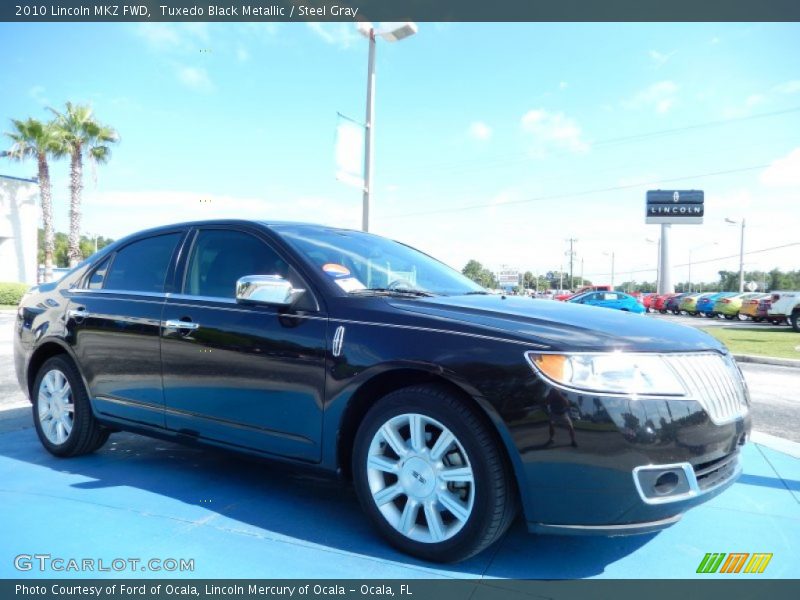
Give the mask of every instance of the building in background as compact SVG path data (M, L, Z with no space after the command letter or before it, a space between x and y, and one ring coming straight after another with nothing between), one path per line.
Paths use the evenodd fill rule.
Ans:
M37 281L37 237L38 219L37 202L39 194L39 185L37 180L0 175L0 282L19 282L35 285Z

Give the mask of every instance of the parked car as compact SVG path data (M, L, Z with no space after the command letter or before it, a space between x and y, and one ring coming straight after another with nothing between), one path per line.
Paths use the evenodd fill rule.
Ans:
M657 311L662 314L666 314L667 312L666 304L669 299L675 295L674 293L668 293L666 294L658 295L652 304L653 308Z
M643 305L648 312L653 309L653 303L658 294L655 293L644 293L641 297L641 301Z
M740 311L740 315L743 315L749 318L755 322L760 322L764 320L768 317L768 309L770 302L771 295L762 293L752 298L743 301Z
M761 295L757 293L743 293L719 298L715 303L713 308L713 312L729 320L737 318L744 320L747 318L745 314L740 316L740 310L744 301Z
M698 316L697 304L698 300L705 296L712 295L709 293L690 293L682 298L679 308L681 311L693 316Z
M768 310L769 318L775 322L781 322L787 319L794 330L800 332L800 291L778 291L771 294L771 304Z
M680 304L683 299L690 294L686 293L679 293L673 295L669 298L665 304L665 308L667 312L671 312L675 315L679 315L681 312L680 308Z
M718 292L699 299L696 305L698 314L711 318L718 316L714 311L714 306L718 299L729 296L734 295L734 292Z
M724 345L699 330L588 306L490 294L455 270L408 246L372 234L313 225L222 220L164 226L135 234L101 249L58 282L38 285L20 303L14 337L14 362L19 383L32 402L35 431L45 449L60 458L82 455L100 449L113 431L128 430L178 442L209 445L294 464L351 479L366 516L391 545L426 560L455 561L474 555L500 538L513 521L520 505L530 532L609 534L648 533L674 524L686 510L713 497L732 484L741 472L739 450L750 432L749 395L741 373Z
M582 286L575 291L566 293L557 294L554 299L561 301L565 301L571 298L582 294L588 291L609 291L613 288L609 285L588 285L586 286Z
M596 292L588 292L567 300L567 302L612 309L639 314L646 312L644 307L637 299L630 295L622 292L612 291L600 291Z

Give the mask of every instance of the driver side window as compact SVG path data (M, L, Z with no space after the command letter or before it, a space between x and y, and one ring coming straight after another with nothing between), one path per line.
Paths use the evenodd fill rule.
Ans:
M201 230L197 235L188 264L184 286L184 293L190 295L234 299L235 295L236 280L247 275L277 275L289 279L289 265L269 246L257 238L247 233L230 230Z

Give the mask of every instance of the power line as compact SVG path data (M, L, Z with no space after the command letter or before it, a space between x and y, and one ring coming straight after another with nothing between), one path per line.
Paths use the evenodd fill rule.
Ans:
M800 112L800 105L786 109L739 117L702 122L684 126L598 140L591 143L592 147L599 147L616 145L672 135L687 132L716 127L733 123L755 120ZM407 172L419 171L425 169L450 170L461 167L465 168L471 168L476 165L482 167L498 163L505 164L510 160L518 159L529 160L526 152L515 152L515 153L480 159L411 165L411 166L402 171ZM569 152L554 152L554 155L561 155Z
M756 254L800 245L800 241L777 246L755 250L745 252L744 255ZM692 266L736 258L740 258L738 253L737 254L721 257L694 261L690 262ZM645 268L647 269L627 270L622 271L630 274L655 271L655 268ZM609 276L611 273L590 273L586 277L598 277ZM676 268L689 266L690 263L680 263L682 264L671 265Z
M497 204L489 203L484 203L451 208L447 208L385 216L381 219L394 219L444 213L465 211L491 207L503 207L512 205L578 197L588 195L635 188L679 181L683 181L707 177L744 172L766 168L770 164L763 164L739 168L686 176L676 177L640 183L629 184L562 194L535 197L527 199L517 200Z

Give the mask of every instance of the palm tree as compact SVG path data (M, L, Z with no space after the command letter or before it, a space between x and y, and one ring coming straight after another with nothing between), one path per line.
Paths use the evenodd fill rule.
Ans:
M101 164L108 161L111 152L109 144L116 143L120 140L117 133L113 128L104 125L95 120L92 108L88 106L66 102L66 109L63 113L50 109L56 116L56 125L60 133L63 145L63 151L71 156L70 181L71 200L70 205L70 228L68 242L68 254L70 266L74 266L83 258L80 248L81 195L83 187L82 175L84 155L95 163Z
M31 117L24 121L12 119L13 131L5 134L13 143L11 149L7 152L7 156L16 160L23 160L27 158L33 158L37 160L44 234L44 282L51 281L55 248L55 239L52 204L51 187L49 172L48 157L53 157L57 158L63 155L63 148L58 130L53 123L44 123Z

